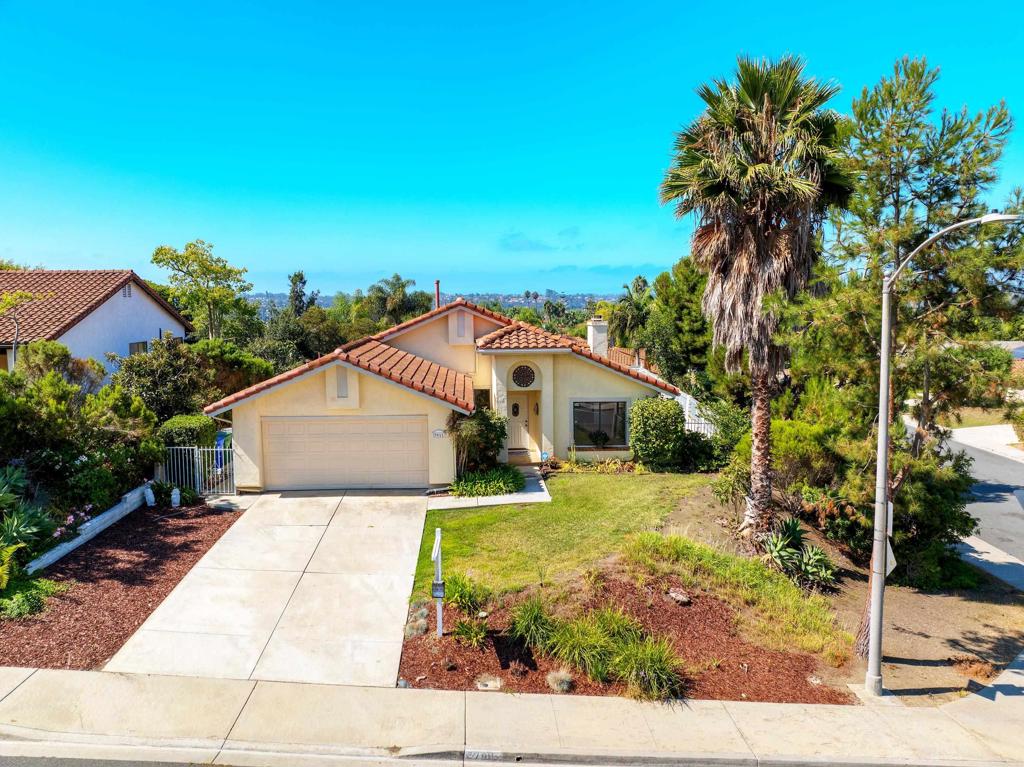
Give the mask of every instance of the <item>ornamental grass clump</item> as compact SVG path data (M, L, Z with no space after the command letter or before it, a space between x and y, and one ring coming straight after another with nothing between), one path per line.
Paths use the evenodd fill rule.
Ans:
M468 615L476 615L485 605L490 598L492 592L484 586L475 582L465 574L453 573L446 579L444 602Z
M619 608L608 606L586 612L567 620L556 620L549 615L542 600L535 595L513 609L510 633L536 652L552 657L598 682L622 682L631 697L654 700L669 698L678 694L683 688L682 664L668 639L649 637L639 622ZM572 676L566 675L570 685Z
M513 609L510 628L510 632L513 637L523 642L526 646L534 648L544 648L548 647L556 626L555 622L548 613L543 600L537 595L524 601Z
M661 700L677 695L681 690L681 663L668 639L646 637L619 643L611 659L610 672L614 678L626 684L628 693L633 697L649 700Z

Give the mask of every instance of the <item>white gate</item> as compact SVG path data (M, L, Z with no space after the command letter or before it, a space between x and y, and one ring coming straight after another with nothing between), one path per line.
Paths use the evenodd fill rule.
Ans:
M179 487L190 487L201 495L231 495L236 493L233 466L233 451L231 447L216 447L167 447L164 462L157 472L157 479L167 482Z

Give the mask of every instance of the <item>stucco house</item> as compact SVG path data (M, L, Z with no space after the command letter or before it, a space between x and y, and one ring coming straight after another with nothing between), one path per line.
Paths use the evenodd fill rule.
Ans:
M12 352L15 342L20 346L39 339L54 340L66 345L74 357L96 359L110 371L112 365L105 356L108 352L123 356L147 350L149 342L168 333L182 339L192 327L179 313L131 270L0 270L0 294L24 291L40 297L18 307L0 319L0 369L13 370L15 356Z
M538 461L547 456L565 457L572 448L597 458L628 457L627 415L630 404L640 397L678 395L680 391L649 371L609 359L607 323L597 318L588 323L588 341L552 333L459 299L382 332L346 344L331 353L211 404L204 411L214 417L231 411L236 485L243 491L361 487L423 487L450 483L455 477L454 451L445 429L451 411L470 415L477 407L490 407L508 416L508 438L503 457Z

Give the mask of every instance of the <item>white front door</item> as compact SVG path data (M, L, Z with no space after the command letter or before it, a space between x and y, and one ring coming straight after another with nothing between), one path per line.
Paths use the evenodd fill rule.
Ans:
M529 415L527 394L509 394L509 449L526 449L528 442Z

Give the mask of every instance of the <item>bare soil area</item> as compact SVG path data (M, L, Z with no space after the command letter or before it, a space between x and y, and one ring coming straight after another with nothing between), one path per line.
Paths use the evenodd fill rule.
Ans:
M199 506L173 511L143 508L134 512L45 571L42 575L67 585L69 589L48 599L44 613L18 620L0 620L0 665L85 670L100 668L136 630L209 548L220 538L239 516L237 512Z
M889 584L886 588L883 674L886 685L908 705L940 705L988 682L1024 649L1024 594L1001 582L981 573L982 587L967 591L926 592L910 587ZM683 501L667 522L663 532L681 534L724 550L739 552L743 546L730 534L738 519L734 510L720 506L708 491L706 503L696 495ZM839 568L840 586L828 596L842 627L853 635L857 632L868 595L867 569L849 558L842 549L811 528L806 532L809 541L825 549ZM834 686L863 683L866 662L855 657L838 670L821 664L818 675Z
M818 674L818 659L806 654L771 651L747 641L737 633L734 611L728 604L706 593L691 593L691 603L682 607L665 596L669 588L681 586L672 578L641 583L611 569L601 576L576 583L550 597L565 614L609 605L621 609L638 620L650 635L668 637L683 662L684 693L687 698L807 703L849 703L854 701L846 687L832 687ZM399 676L413 687L468 690L476 689L476 678L483 673L501 678L502 690L551 693L546 681L547 672L564 668L559 662L545 656L538 656L507 635L511 603L496 608L488 617L489 635L484 647L477 649L461 645L448 633L439 639L432 632L406 640ZM623 695L625 690L619 685L598 683L572 670L576 695ZM449 630L461 616L456 611L446 608L445 625Z

